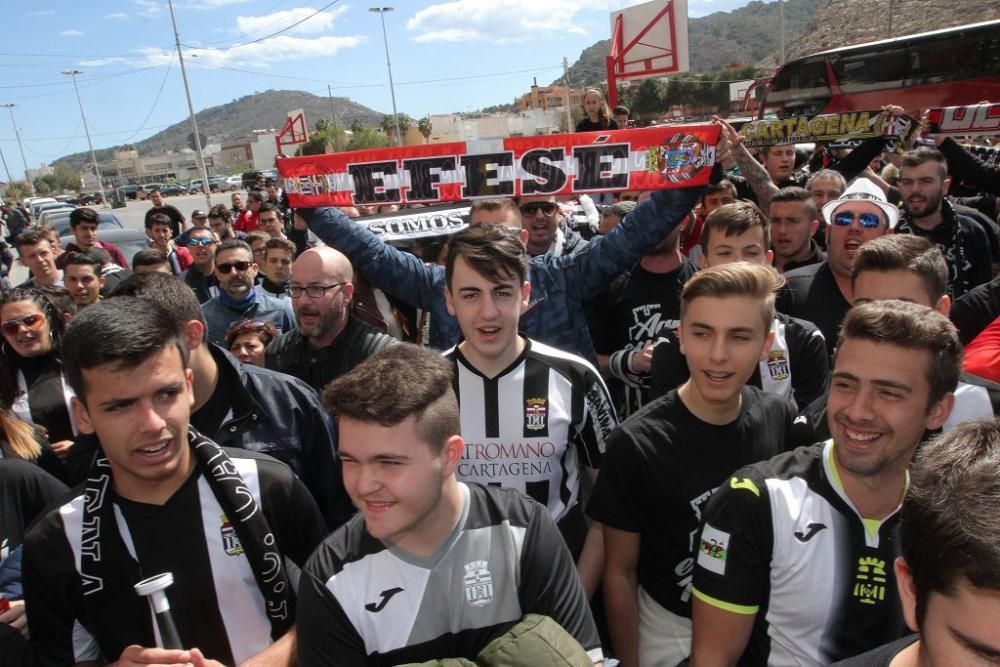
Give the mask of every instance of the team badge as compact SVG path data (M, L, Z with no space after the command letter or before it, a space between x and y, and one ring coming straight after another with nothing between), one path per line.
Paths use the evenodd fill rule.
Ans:
M464 586L466 600L472 607L480 607L489 604L493 601L493 584L491 575L487 567L489 563L483 559L465 564Z
M859 557L855 583L853 590L853 594L862 604L875 605L885 600L887 578L886 561L873 557Z
M526 400L525 412L526 428L530 430L542 430L546 428L546 399L540 398L531 398Z
M244 553L244 550L235 529L226 515L222 515L220 531L223 546L226 554L230 556L238 556Z
M706 523L702 532L697 557L697 564L710 571L721 575L725 574L730 539L731 535L724 531L719 530Z
M790 376L787 358L784 350L773 350L769 352L767 364L768 369L771 380L777 382L788 380Z

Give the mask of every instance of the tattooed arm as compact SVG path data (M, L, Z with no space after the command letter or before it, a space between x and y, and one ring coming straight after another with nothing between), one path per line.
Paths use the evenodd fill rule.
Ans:
M731 157L739 165L741 174L756 194L757 202L763 212L768 215L770 203L772 198L778 189L761 163L753 156L742 142L742 138L730 124L716 116L713 121L721 126L722 130L717 155L720 162Z

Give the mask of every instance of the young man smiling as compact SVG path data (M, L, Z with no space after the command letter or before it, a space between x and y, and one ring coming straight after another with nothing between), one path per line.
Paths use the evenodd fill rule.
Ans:
M303 667L389 665L455 658L473 659L491 641L531 612L550 616L581 644L595 663L602 658L598 637L570 556L545 508L516 491L463 483L456 478L465 446L459 431L459 407L452 388L452 365L433 351L402 343L384 350L328 385L323 397L338 419L345 486L360 513L321 544L303 571L298 612L298 661ZM529 660L512 660L510 664L534 664Z
M31 638L38 665L107 664L240 664L257 659L266 664L289 664L294 652L295 566L301 567L322 537L323 521L307 490L289 468L267 457L224 449L189 426L194 384L184 335L176 316L145 300L120 296L95 305L74 318L63 339L62 354L70 386L74 389L73 414L83 433L95 435L100 445L82 492L41 519L26 537L24 553L24 585L31 622ZM168 572L174 576L168 595L183 650L158 650L153 612L132 587L142 579Z
M770 267L742 262L705 269L686 282L681 297L680 343L691 374L683 385L648 404L613 432L587 514L604 525L605 561L604 589L613 646L624 667L676 665L689 655L691 634L690 597L693 546L702 509L718 485L740 466L764 459L812 438L808 428L799 436L794 429L796 414L790 402L745 384L772 347L775 292L781 284L781 277Z
M956 330L942 315L922 306L901 301L884 301L855 306L844 319L837 348L828 403L828 423L832 439L737 470L709 501L695 550L692 667L744 664L826 664L852 656L899 637L903 627L892 564L898 554L898 518L911 458L927 430L939 429L951 412L962 357Z
M76 305L78 310L97 302L101 297L100 293L105 283L105 279L101 274L101 261L87 252L71 252L66 253L64 264L64 284Z
M446 265L448 309L457 318L464 340L444 355L456 365L455 389L461 408L461 434L466 443L465 455L457 470L458 479L516 489L548 507L577 563L586 592L591 596L600 581L602 557L600 526L586 524L581 504L581 476L596 477L607 436L618 423L608 391L596 369L582 358L554 349L519 334L519 318L530 298L526 259L517 231L500 225L475 225L451 237Z

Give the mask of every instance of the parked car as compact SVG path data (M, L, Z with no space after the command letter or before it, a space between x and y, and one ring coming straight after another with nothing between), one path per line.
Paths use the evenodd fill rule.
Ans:
M56 199L49 197L40 197L31 200L31 214L34 219L37 219L40 207L47 204L57 204Z
M164 184L160 189L162 196L173 196L187 194L188 192L188 188L178 183Z
M154 190L161 190L163 187L161 183L151 183L142 185L142 190L146 198Z
M225 179L227 184L227 189L232 190L243 189L243 182L242 175L233 175Z
M101 233L124 229L124 227L121 221L114 213L106 211L98 212L98 238L102 239ZM70 229L69 214L57 217L49 222L61 236L70 234ZM73 238L71 234L68 239L72 242ZM145 239L145 232L140 232ZM65 246L65 242L61 245Z
M40 222L43 215L46 211L58 209L64 209L71 210L75 208L71 205L59 202L51 202L37 205L37 207L33 207L34 214L33 216L36 222Z
M63 206L44 208L40 213L37 219L37 224L40 225L52 224L52 217L55 215L64 213L67 217L76 207L69 205L65 205Z
M140 198L141 187L137 185L126 185L118 188L118 191L122 199L133 200L144 198L144 191Z

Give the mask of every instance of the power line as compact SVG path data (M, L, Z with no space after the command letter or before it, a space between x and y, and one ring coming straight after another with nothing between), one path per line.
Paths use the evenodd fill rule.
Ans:
M341 0L333 0L311 14L300 20L295 22L290 25L275 32L248 42L231 45L227 47L201 47L184 43L180 44L186 48L214 51L224 51L243 47L261 42L273 37L281 34L309 20L339 2Z
M170 61L168 62L165 74L153 103L141 125L132 135L122 141L122 143L128 143L140 132L144 130L146 125L157 106L169 76L174 56L172 52Z

